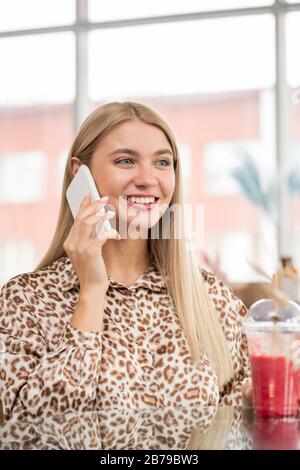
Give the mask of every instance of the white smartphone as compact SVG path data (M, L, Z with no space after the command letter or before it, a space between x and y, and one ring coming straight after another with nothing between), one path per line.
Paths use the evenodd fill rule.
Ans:
M85 196L89 193L91 194L91 203L92 203L100 199L99 193L92 175L87 165L82 164L79 168L68 188L67 187L66 196L67 200L74 219L75 219L79 211L80 206ZM95 238L99 233L104 232L110 231L112 228L109 220L104 220L96 225L93 230L90 236L91 238ZM104 207L96 213L99 214L105 212L105 208Z

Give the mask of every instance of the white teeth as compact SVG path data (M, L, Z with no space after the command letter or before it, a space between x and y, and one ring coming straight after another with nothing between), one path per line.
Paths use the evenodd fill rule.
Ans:
M153 203L155 202L155 198L153 197L147 197L139 198L141 197L128 196L127 199L128 201L141 204Z

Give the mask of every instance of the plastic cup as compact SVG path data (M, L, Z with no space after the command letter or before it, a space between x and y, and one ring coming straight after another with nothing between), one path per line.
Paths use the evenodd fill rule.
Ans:
M298 420L294 418L274 419L263 420L259 418L260 419L254 419L253 428L253 450L299 450L299 439Z
M247 336L252 376L253 400L254 411L257 416L270 418L293 417L297 415L298 405L300 374L300 344L299 340L300 322L300 307L293 302L289 302L287 307L274 309L273 301L269 299L264 299L255 303L249 310L244 322L244 329Z

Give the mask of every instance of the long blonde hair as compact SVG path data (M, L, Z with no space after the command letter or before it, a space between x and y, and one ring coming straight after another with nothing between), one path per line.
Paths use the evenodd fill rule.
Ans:
M170 222L170 238L148 238L148 248L166 284L186 336L194 362L198 365L201 359L201 351L205 352L215 367L220 387L232 378L233 372L232 361L224 333L213 306L209 299L204 282L193 252L186 249L184 239L174 237L176 226L171 213ZM163 131L170 144L174 154L175 184L175 189L170 205L182 203L179 154L174 133L160 114L142 103L127 101L125 102L112 102L102 105L89 115L83 123L70 149L65 169L59 214L56 228L49 248L35 270L36 271L50 264L66 254L63 248L63 244L68 235L73 223L73 218L66 199L66 190L73 177L71 170L71 157L76 157L84 164L90 167L92 158L103 137L118 125L131 120L139 120L144 123L155 126Z
M198 425L192 430L187 449L192 450L221 450L225 448L233 422L234 414L233 408L229 406L222 406L217 408L216 412L211 421L207 429L203 429L203 425ZM212 412L212 406L209 411Z

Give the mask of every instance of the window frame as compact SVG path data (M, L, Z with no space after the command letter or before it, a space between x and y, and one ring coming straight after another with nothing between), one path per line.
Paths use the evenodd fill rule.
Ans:
M91 22L88 18L88 6L89 0L74 0L76 4L76 15L74 24L0 32L0 38L40 34L44 34L72 31L75 35L75 49L76 59L75 63L76 91L73 119L74 133L78 130L83 120L89 112L88 85L88 68L87 64L88 50L87 36L89 31L98 29L117 28L142 25L183 21L191 21L205 19L224 18L242 16L272 14L275 21L275 64L276 68L275 85L275 131L276 139L275 143L277 171L277 202L279 215L276 226L278 257L282 256L286 248L285 241L288 224L284 223L288 213L289 205L288 196L281 183L284 177L285 156L288 149L288 126L286 117L288 112L288 89L286 77L286 15L291 12L300 11L300 2L291 4L284 0L275 0L272 5L242 8L196 12L149 17L100 22Z

